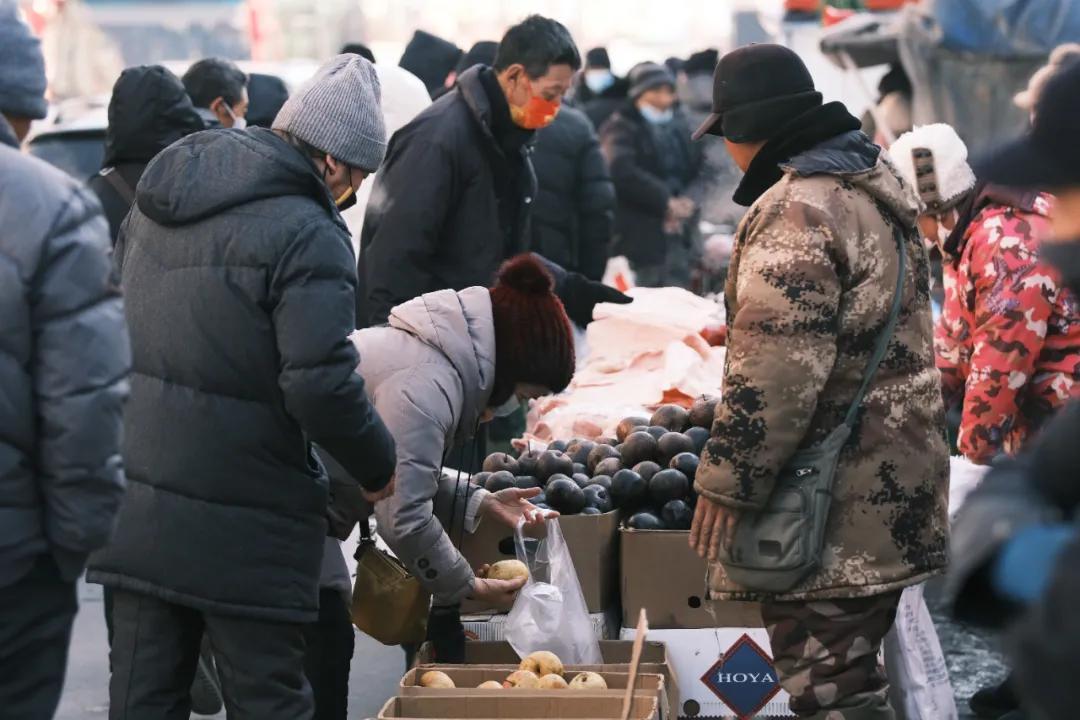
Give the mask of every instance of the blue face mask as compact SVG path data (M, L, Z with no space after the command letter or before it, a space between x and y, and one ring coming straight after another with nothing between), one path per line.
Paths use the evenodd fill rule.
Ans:
M639 110L644 118L650 123L656 125L664 124L670 122L674 116L674 111L672 107L665 110L660 110L646 103L640 106Z
M587 87L594 93L601 93L613 85L615 81L613 73L609 70L603 69L597 70L587 70L584 74L584 80Z
M516 394L513 394L508 400L499 406L492 408L494 418L501 418L509 416L515 413L521 406L520 400Z

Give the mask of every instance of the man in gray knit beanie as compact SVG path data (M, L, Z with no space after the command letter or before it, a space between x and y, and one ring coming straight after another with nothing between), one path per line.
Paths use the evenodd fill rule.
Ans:
M355 261L348 231L340 215L367 174L379 167L386 149L378 81L371 64L356 55L334 57L285 104L272 128L213 129L188 135L156 154L139 179L135 202L116 239L115 258L125 299L134 355L147 362L133 373L131 399L124 412L125 466L128 482L111 543L91 558L87 580L111 588L113 635L111 653L110 718L187 718L201 637L211 640L228 717L312 719L345 716L348 678L343 663L324 663L314 649L315 670L305 674L305 646L326 618L342 630L328 640L337 647L352 640L347 599L339 592L319 592L325 549L341 554L337 542L327 542L328 478L313 449L335 460L359 487L351 488L372 503L392 495L396 454L393 439L367 397L356 351L347 338L354 327Z
M386 154L387 140L381 106L381 92L379 80L373 64L356 54L341 54L325 63L314 76L286 101L271 127L324 165L324 177L342 211L355 203L355 193L363 179L376 171Z
M16 3L11 0L0 0L0 103L0 111L13 129L20 143L28 133L31 120L43 119L47 113L47 104L45 100L46 82L44 63L39 41L19 18Z

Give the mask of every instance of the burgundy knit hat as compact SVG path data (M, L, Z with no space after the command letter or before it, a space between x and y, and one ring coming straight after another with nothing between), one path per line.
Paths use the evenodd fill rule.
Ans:
M505 262L499 270L495 287L490 289L496 342L496 367L492 400L497 404L508 400L516 383L525 382L537 384L559 393L569 385L575 369L574 341L570 322L561 301L553 292L554 280L541 261L530 254L521 254Z

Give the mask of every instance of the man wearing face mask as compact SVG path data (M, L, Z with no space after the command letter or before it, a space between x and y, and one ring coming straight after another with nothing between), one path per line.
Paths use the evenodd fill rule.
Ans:
M1080 622L1074 606L1080 593L1080 538L1075 520L1080 509L1080 486L1075 482L1080 461L1080 401L1073 400L1051 419L1023 456L998 464L968 498L955 521L947 593L958 619L993 626L1010 625L1007 647L1014 663L1017 693L1025 716L1056 720L1074 717L1080 694L1074 671L1080 661ZM1026 136L1005 147L977 168L980 178L1043 190L1054 193L1050 234L1039 248L1042 258L1056 268L1062 283L1074 293L1080 293L1080 146L1070 141L1080 120L1080 61L1063 64L1048 81L1035 104L1032 127Z
M689 287L691 256L696 206L684 193L688 185L698 174L701 164L700 150L690 143L690 130L682 114L676 111L675 79L667 68L647 61L634 67L629 74L631 85L630 98L601 129L601 143L616 189L617 201L614 254L626 255L637 277L637 285L649 287Z
M567 29L557 21L533 15L507 31L500 43L493 67L475 66L460 74L455 87L393 135L385 162L374 184L361 235L358 269L357 320L359 328L385 323L392 307L429 291L489 285L502 261L528 248L530 208L537 191L530 155L534 131L551 123L581 61ZM556 290L572 319L579 324L590 322L593 308L598 301L629 302L629 298L579 274L558 272Z
M613 75L608 50L602 46L589 50L586 54L585 68L577 78L569 96L569 101L587 115L594 128L598 131L612 114L625 102L630 85L626 79Z
M111 544L93 556L88 579L114 589L110 717L186 718L190 709L188 693L204 631L214 649L228 717L313 717L312 691L304 674L304 627L319 617L319 581L327 532L328 477L312 448L314 442L342 465L372 503L393 493L394 442L365 393L364 380L353 372L359 358L347 335L353 330L354 271L350 237L338 210L353 200L356 188L382 162L386 139L374 66L354 54L331 59L283 107L270 129L197 132L163 150L148 166L136 189L136 204L120 231L115 254L127 305L134 357L131 398L125 412L124 460L129 481Z
M207 58L194 63L182 77L182 81L194 105L208 128L227 128L244 129L247 124L246 117L249 101L247 88L248 78L235 64L227 60L218 58Z
M967 148L953 128L942 123L920 127L899 137L889 150L898 170L919 195L923 209L918 222L923 235L942 254L945 301L935 333L936 364L941 372L945 407L963 406L957 444L961 453L974 463L987 464L1000 454L1016 455L1061 406L1080 391L1080 309L1073 294L1058 285L1054 271L1039 258L1040 246L1050 234L1050 216L1053 200L1049 194L978 181L967 162Z

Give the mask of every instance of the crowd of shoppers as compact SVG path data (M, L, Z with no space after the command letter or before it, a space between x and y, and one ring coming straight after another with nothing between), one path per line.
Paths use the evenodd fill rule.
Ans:
M737 231L725 298L729 314L724 391L697 478L698 503L689 542L709 562L712 597L760 601L778 676L798 717L891 718L887 679L876 659L904 589L943 572L948 555L946 405L962 406L958 449L975 463L998 462L957 521L949 585L961 617L999 625L1012 620L1018 704L1033 717L1068 718L1077 631L1068 603L1076 586L1075 467L1080 324L1077 312L1080 188L1075 147L1061 144L1080 116L1080 62L1065 50L1031 84L1031 132L985 166L969 165L963 140L948 126L917 127L883 152L841 103L826 103L798 54L773 44L695 55L685 64L640 63L618 78L603 47L581 56L563 24L535 15L465 53L449 42L418 30L398 67L376 64L367 47L349 47L292 94L276 77L246 75L228 60L202 59L179 78L159 65L125 69L111 95L104 168L84 186L17 150L32 121L46 115L41 49L9 3L0 3L0 286L0 518L0 710L21 717L51 717L59 698L80 573L106 587L110 646L110 718L184 718L199 705L198 678L208 679L230 718L345 718L354 645L348 606L351 584L338 541L373 514L382 537L433 598L428 634L440 659L455 660L464 641L457 605L468 597L507 608L522 582L479 578L452 540L486 520L512 526L545 520L528 501L538 490L485 492L441 473L483 441L483 424L569 385L575 366L573 324L587 325L596 303L631 300L599 282L610 253L626 255L643 286L689 285L701 209L710 193L702 175L721 149L744 174L733 200L749 208ZM834 475L819 557L785 589L736 583L723 569L786 489L781 480L804 471ZM943 258L947 301L936 327L930 313L930 252Z

